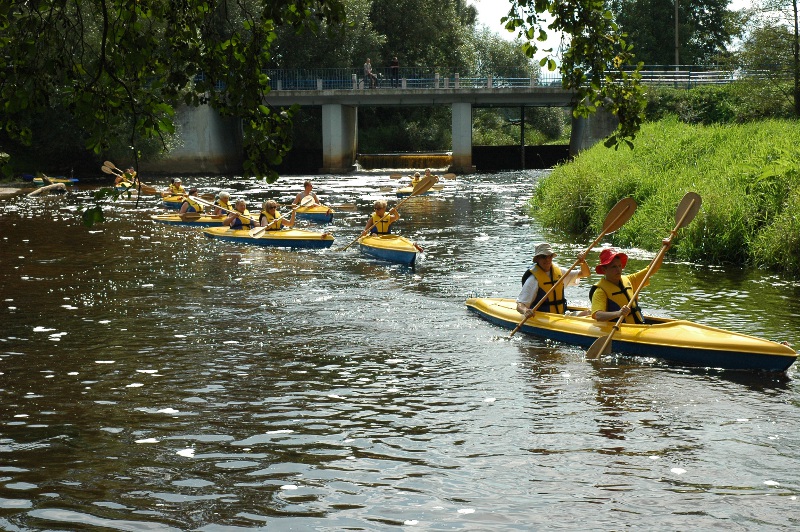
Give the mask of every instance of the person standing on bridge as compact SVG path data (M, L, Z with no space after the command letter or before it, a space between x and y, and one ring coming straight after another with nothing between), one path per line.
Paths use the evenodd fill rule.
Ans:
M376 88L377 84L377 77L372 71L372 67L370 58L367 58L363 68L364 68L364 76L365 88L366 88L367 81L369 78L370 88Z
M394 56L390 64L391 80L391 84L392 88L400 88L399 73L399 64L398 57Z

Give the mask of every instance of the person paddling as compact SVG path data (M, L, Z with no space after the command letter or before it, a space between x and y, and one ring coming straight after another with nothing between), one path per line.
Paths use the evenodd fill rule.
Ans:
M185 195L186 193L185 189L182 185L182 181L181 178L174 178L166 191L166 195Z
M399 219L400 215L396 208L392 208L387 214L387 202L384 200L377 200L374 204L374 213L372 213L367 221L364 231L362 232L362 236L368 233L385 234L391 233L391 224Z
M235 212L232 213L223 221L223 225L228 226L232 229L237 230L246 229L250 229L251 223L250 213L247 209L245 199L240 199L236 201L235 208Z
M627 264L628 256L614 248L604 248L600 254L600 261L594 270L605 277L591 287L589 294L591 302L591 316L598 321L606 321L617 320L624 315L624 323L644 324L644 318L638 303L638 297L631 302L631 297L646 276L649 267L636 272L630 275L623 275L623 270ZM664 253L659 258L652 266L652 273L657 272L661 265ZM668 250L671 243L671 238L665 238L662 243ZM649 285L649 279L646 280L645 286Z
M196 201L198 194L198 188L193 188L189 190L189 195L185 197L180 209L180 214L191 213L203 213L203 207L200 203Z
M533 260L535 264L524 273L522 279L522 289L517 299L517 311L528 319L533 313L532 307L548 294L548 299L539 306L539 311L561 314L566 313L567 303L564 294L564 287L578 284L580 278L588 277L590 272L584 253L579 253L577 257L580 264L580 271L570 271L564 276L561 268L553 263L553 258L557 256L549 243L541 243L536 246ZM563 275L564 279L553 291L549 291Z
M297 194L293 202L293 205L296 206L300 205L301 203L305 206L313 206L320 205L319 199L313 191L313 183L309 180L304 181L304 191ZM309 201L303 202L304 199L309 196L314 200L310 204Z
M267 231L275 231L279 230L284 226L292 227L295 223L295 218L296 210L292 208L291 216L288 220L282 216L278 208L277 202L273 200L268 200L264 202L259 219L259 225L266 228Z

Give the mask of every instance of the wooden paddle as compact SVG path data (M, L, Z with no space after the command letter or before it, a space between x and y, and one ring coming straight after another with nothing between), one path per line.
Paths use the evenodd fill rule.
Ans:
M196 196L192 198L199 203L207 206L217 208L221 210L230 214L236 214L241 216L243 214L233 209L227 209L205 200ZM258 225L259 220L250 216L246 217ZM254 228L250 230L251 234L259 228ZM188 197L188 195L184 193L183 197Z
M400 179L402 178L402 174L398 173L392 173L391 175L390 173L390 178L393 179Z
M687 192L677 208L675 216L676 221L676 225L671 232L667 242L663 244L661 248L655 257L651 262L643 278L631 297L630 301L635 301L642 287L644 286L651 275L656 264L660 262L670 245L672 240L676 235L678 230L691 222L700 208L702 201L700 196L696 193L692 192ZM586 353L586 359L597 359L600 355L605 355L611 352L611 343L613 336L620 326L625 317L621 315L615 324L610 334L598 338L590 347Z
M633 198L623 198L608 213L604 221L601 232L593 242L588 247L584 252L586 254L606 235L614 232L624 225L631 217L637 208L637 204ZM527 320L534 315L536 310L547 300L549 296L574 268L578 265L579 261L577 259L572 265L539 301L532 309L533 313L528 317L523 317L514 330L510 333L509 337L513 337L516 332L520 329ZM533 299L528 306L533 305ZM535 300L536 294L533 295Z
M432 175L420 180L409 196L405 198L396 205L394 209L398 209L407 201L412 197L422 194L428 191L437 181L435 176ZM366 228L356 239L340 250L341 251L345 251L361 238L367 233Z
M127 179L124 179L124 182L132 185L132 188L138 188L139 191L150 195L158 195L158 191L153 187L145 184L138 180L136 182L132 182ZM124 177L124 174L115 172L113 168L104 165L100 169L105 173L113 175L117 177Z
M456 179L456 174L452 173L447 173L443 175L444 180L445 179L450 180Z

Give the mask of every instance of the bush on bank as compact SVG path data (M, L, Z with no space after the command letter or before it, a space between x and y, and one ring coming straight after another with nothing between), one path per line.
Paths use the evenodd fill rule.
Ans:
M691 224L682 230L670 254L678 259L713 264L731 263L762 267L800 276L800 126L793 120L770 120L738 125L688 125L671 117L644 125L633 150L611 150L600 144L582 153L573 161L554 169L550 176L540 181L531 201L532 214L544 224L568 232L598 235L608 211L623 197L633 197L639 206L631 220L610 238L616 245L657 250L675 224L675 210L686 191L695 191L702 196L703 206Z

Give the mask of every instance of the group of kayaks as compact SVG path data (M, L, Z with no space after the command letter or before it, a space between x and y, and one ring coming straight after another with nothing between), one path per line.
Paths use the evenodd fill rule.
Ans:
M330 233L303 229L285 228L275 231L255 231L248 229L234 230L221 224L227 215L214 216L210 214L198 213L179 214L175 213L155 215L150 218L161 223L202 227L203 234L212 239L263 246L282 247L293 249L324 249L332 246L334 238ZM394 234L385 234L379 235L371 233L357 238L360 251L369 256L385 261L413 267L422 248L407 238ZM336 211L325 204L301 203L296 209L295 218L321 224L332 224ZM177 210L183 204L184 196L178 195L163 196L161 203L165 208ZM413 187L407 187L412 189L405 196L415 195ZM401 189L398 189L398 196L402 196Z
M614 334L613 351L632 356L659 358L682 365L740 370L786 371L796 360L797 352L787 345L735 332L731 332L683 320L647 317L644 324L636 324L600 322L579 312L587 309L571 308L565 315L539 311L522 323L515 299L474 297L466 300L466 307L482 318L499 326L546 339L584 347L592 346L605 336ZM234 230L220 225L225 216L164 214L152 216L156 222L200 226L207 237L233 242L298 249L318 249L331 247L334 239L330 234L300 229L286 228L276 231L263 231L257 238L247 229ZM361 252L376 258L413 267L421 248L407 238L394 234L368 234L357 239ZM332 223L334 210L324 205L298 207L296 217L320 223ZM178 209L184 198L177 196L164 198L164 206ZM414 195L413 187L407 194ZM405 193L399 188L398 196Z

